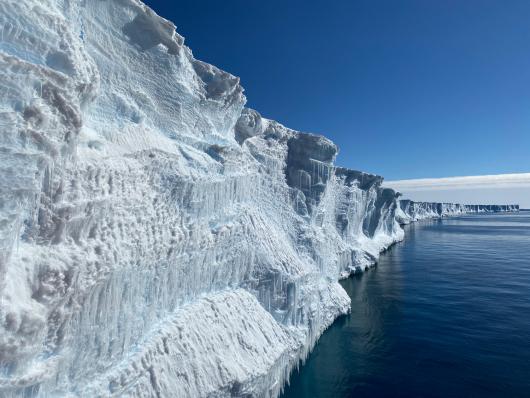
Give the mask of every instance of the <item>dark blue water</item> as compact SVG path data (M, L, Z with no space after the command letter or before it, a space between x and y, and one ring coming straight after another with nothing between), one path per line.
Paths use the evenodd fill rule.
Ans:
M342 281L352 300L352 314L340 318L324 333L305 365L293 374L283 398L401 397L530 397L530 212L515 214L479 215L416 223L406 228L406 239L382 256L377 267L361 275Z

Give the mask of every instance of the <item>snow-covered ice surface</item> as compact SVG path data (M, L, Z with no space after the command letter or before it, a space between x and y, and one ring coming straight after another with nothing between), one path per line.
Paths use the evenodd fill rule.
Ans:
M255 396L277 397L292 368L307 355L322 332L341 314L348 312L351 302L337 280L373 264L381 251L404 236L394 213L400 211L395 190L381 187L382 177L335 167L337 147L324 137L293 131L244 107L246 101L238 78L194 58L172 23L160 17L138 0L1 0L0 9L0 397L110 396L155 397Z

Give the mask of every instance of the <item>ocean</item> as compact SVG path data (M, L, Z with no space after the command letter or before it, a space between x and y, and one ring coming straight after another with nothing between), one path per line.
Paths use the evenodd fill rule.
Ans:
M378 265L372 269L340 282L352 299L351 313L338 319L322 336L304 365L293 373L282 398L404 397L530 397L530 211L517 213L473 215L419 222L405 227L406 239L381 255Z

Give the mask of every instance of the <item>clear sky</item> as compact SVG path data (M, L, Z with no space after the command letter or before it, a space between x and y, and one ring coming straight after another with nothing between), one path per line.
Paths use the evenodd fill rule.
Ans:
M530 1L446 0L368 0L364 1L250 0L189 0L177 1L147 0L148 4L161 15L173 21L197 57L241 77L250 106L264 115L295 129L323 134L335 141L341 149L338 162L342 166L377 173L390 180L414 178L525 172L530 171Z

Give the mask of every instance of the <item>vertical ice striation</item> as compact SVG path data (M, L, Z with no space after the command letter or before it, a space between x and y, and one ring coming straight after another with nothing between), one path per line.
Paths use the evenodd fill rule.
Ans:
M5 1L0 4L1 39L0 48L1 204L0 242L1 304L0 355L2 396L278 396L291 369L307 354L320 334L337 316L349 310L349 298L337 282L338 278L372 263L381 249L402 236L394 219L395 193L380 188L380 177L368 184L355 178L356 173L334 168L337 147L324 137L294 132L247 109L238 78L194 58L172 25L138 1Z
M337 280L373 264L381 251L404 236L395 215L407 211L398 205L396 192L381 187L382 177L335 167L336 145L322 136L296 132L243 107L246 101L238 78L194 58L173 25L137 0L84 1L80 0L3 0L0 4L0 391L1 397L104 396L244 396L277 397L293 367L307 355L322 332L340 315L348 311L351 302Z

